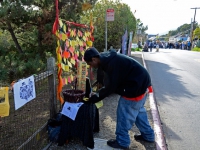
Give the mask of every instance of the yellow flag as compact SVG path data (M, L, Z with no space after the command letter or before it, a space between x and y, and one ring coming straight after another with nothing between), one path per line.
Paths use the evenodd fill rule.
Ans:
M79 45L82 46L83 46L83 41L79 41Z
M77 56L79 56L79 51L77 51Z
M66 65L66 58L63 58L63 60L65 63Z
M92 8L92 5L88 3L84 3L83 5L82 3L82 10L85 11Z
M80 39L79 39L77 35L76 40L79 44Z
M62 20L59 20L59 24L61 28L63 25L63 24Z
M74 79L73 75L71 73L71 81L75 80Z
M63 27L64 33L66 33L66 27L65 23Z
M73 39L71 42L70 40L70 45L73 47L75 47L76 43Z
M66 80L65 84L68 85L68 78L65 78L65 82Z
M61 34L62 36L62 41L65 41L67 39L67 35L63 33Z
M57 60L60 64L61 62L62 58L60 54L61 53L57 53Z
M55 34L58 38L59 33L58 35L57 29Z
M81 51L82 56L84 56L84 51Z
M71 69L72 68L72 64L68 61L68 65Z
M92 41L88 41L86 42L89 47L92 47Z
M74 66L75 64L75 60L73 59L71 59L71 62Z
M67 65L65 65L65 71L68 72L69 72L69 66Z
M83 41L86 41L86 37L84 35L83 37Z
M9 101L8 93L9 87L0 87L0 99L3 99L5 101L1 102L0 103L0 117L2 117L9 116L9 112L10 108Z
M64 70L65 70L65 66L62 62L61 64L61 68Z

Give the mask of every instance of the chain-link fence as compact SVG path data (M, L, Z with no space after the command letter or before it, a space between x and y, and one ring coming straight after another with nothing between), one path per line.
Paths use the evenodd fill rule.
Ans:
M47 144L48 140L46 126L48 119L54 115L57 111L57 105L59 108L59 105L55 99L56 95L55 89L56 85L55 74L56 74L55 69L55 60L51 58L48 62L48 66L47 67L48 71L34 75L36 98L27 103L23 106L16 110L15 111L15 107L14 96L13 91L9 90L9 96L10 112L9 116L0 118L0 150L14 150L18 149L31 150L42 149ZM1 82L0 87L11 86L7 83ZM3 102L3 98L0 102L1 103Z
M56 81L57 75L57 69L55 66L55 58L49 58L47 62L47 70L34 75L36 98L27 103L23 106L16 110L15 109L15 103L13 90L11 90L10 83L5 82L0 79L0 87L5 87L10 86L9 95L9 103L10 105L9 116L5 117L0 117L0 150L37 150L42 149L49 143L48 139L47 128L47 123L48 119L55 117L54 116L61 108L60 102L57 99L56 95L57 79ZM97 70L93 69L94 70L88 69L88 76L90 79L91 85L95 84ZM72 83L67 85L63 86L63 90L72 88L73 81ZM0 104L5 100L0 98ZM14 78L17 79L17 77Z

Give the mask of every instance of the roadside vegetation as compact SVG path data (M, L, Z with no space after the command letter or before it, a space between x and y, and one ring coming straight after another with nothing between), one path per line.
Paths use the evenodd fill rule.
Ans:
M198 47L196 47L191 50L194 51L200 52L200 48Z
M192 51L196 51L200 52L200 24L193 32L193 39L196 39L196 43L194 49L193 47Z
M131 51L142 51L142 48L131 48Z
M56 11L54 1L44 0L43 1L37 0L32 0L28 1L1 1L0 4L0 60L0 80L10 83L14 80L24 77L31 74L36 74L46 68L46 59L51 56L56 57L56 41L55 37L52 33L52 27L55 19ZM81 0L73 1L75 0L65 1L59 1L59 17L64 20L88 25L89 27L91 20L94 26L94 45L98 50L103 51L105 46L105 13L108 8L113 8L115 11L115 21L109 22L107 23L108 31L107 37L108 41L108 49L111 45L115 48L121 48L121 39L126 28L128 32L133 31L133 36L135 35L136 27L136 19L129 6L123 3L119 0L115 1L103 0L97 2L97 0L85 0L84 2ZM87 8L82 9L84 5L90 6Z

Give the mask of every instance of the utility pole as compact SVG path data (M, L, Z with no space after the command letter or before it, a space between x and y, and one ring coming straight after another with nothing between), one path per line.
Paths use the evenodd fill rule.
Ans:
M191 49L193 47L193 43L192 40L194 27L196 14L196 9L200 9L200 7L194 7L196 8L192 8L190 9L195 9L194 17L193 24L191 21L191 35L190 40L191 42L190 41L191 45Z
M107 51L107 14L105 14L105 47L104 51Z

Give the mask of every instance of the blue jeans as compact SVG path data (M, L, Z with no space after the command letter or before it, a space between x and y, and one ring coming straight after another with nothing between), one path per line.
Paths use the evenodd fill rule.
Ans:
M134 124L134 122L144 139L148 140L149 141L154 141L154 132L149 123L147 115L146 110L144 107L145 102L147 97L147 93L146 95L143 99L137 102L135 101L127 100L122 97L121 96L118 103L117 114L117 121L116 130L115 135L116 133L116 139L121 146L128 147L130 144L130 138L128 133Z

